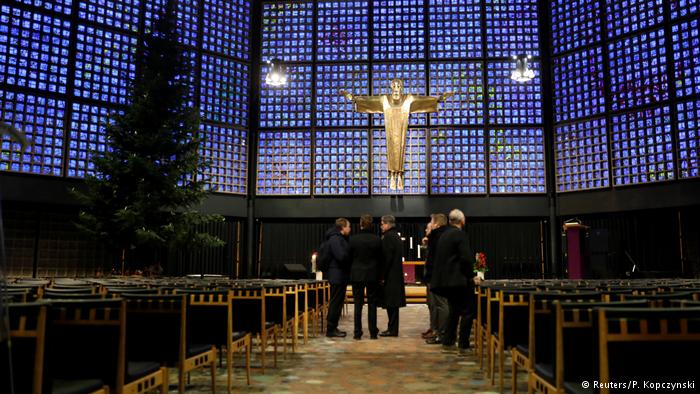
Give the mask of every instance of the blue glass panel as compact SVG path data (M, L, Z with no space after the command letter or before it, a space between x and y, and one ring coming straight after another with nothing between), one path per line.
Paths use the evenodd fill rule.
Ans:
M0 170L7 171L62 176L64 134L63 132L66 101L36 95L0 90L0 121L13 125L24 132L31 145L24 150L15 142L10 140L7 136L2 136L2 148L0 152Z
M700 1L696 0L670 0L671 18L674 19L681 18L691 14L696 13L700 10Z
M310 195L311 155L311 131L263 131L259 133L257 181L256 191L257 195Z
M367 64L335 64L333 65L318 65L316 72L316 124L323 127L334 126L368 126L368 116L354 111L353 104L338 93L340 89L344 89L354 95L369 95L369 76Z
M544 138L542 129L498 129L489 131L490 192L495 194L506 193L545 193L545 175Z
M700 177L700 100L696 100L684 103L677 103L678 131L678 136L677 140L678 146L677 152L678 156L679 174L680 178Z
M481 62L462 62L460 63L431 63L429 74L430 95L434 97L446 92L452 92L456 94L438 105L439 113L430 115L432 125L465 125L484 124L483 67Z
M405 60L420 59L425 57L425 45L424 40L425 28L423 0L374 0L373 31L373 60Z
M374 63L372 66L372 95L390 94L391 90L390 83L393 78L403 79L404 93L418 95L426 95L427 91L425 80L425 64L421 63L386 64ZM410 115L409 126L425 125L427 121L427 114ZM384 114L373 115L373 126L384 126Z
M247 0L204 0L203 35L203 49L235 57L244 60L248 60L250 48L249 40L250 20L250 2Z
M429 0L429 19L428 24L430 40L429 48L430 58L479 58L483 56L482 49L481 0Z
M135 76L135 65L133 59L137 46L136 37L87 26L79 25L77 36L75 74L75 96L112 103L125 104L128 98L128 84Z
M427 194L427 187L426 160L427 156L426 137L426 129L408 129L406 139L404 165L404 191L390 191L389 185L387 165L386 142L385 130L381 129L374 129L372 132L372 158L373 162L372 175L372 193L376 195L399 194Z
M108 117L113 111L106 107L77 103L73 103L72 106L70 134L68 172L67 176L72 177L78 177L82 178L88 175L94 175L95 171L91 156L96 152L103 152L108 148L105 127L108 121Z
M554 100L555 120L559 122L602 114L605 110L605 100L602 47L592 48L553 59L554 93Z
M73 0L15 0L17 2L42 8L46 10L52 11L65 14L70 15L72 11L72 4Z
M613 116L611 122L612 127L611 136L612 141L613 177L615 186L656 182L674 179L674 162L673 145L671 133L671 121L670 110L668 106L660 108L649 109Z
M32 88L44 91L60 93L66 93L70 28L71 23L52 17L3 5L0 8L0 84L6 84Z
M542 101L539 62L529 62L530 67L535 73L535 78L530 81L522 83L510 79L511 72L514 68L514 62L504 61L500 62L487 62L487 75L489 118L490 124L537 124L542 123Z
M602 188L609 186L609 174L606 123L605 118L600 118L555 127L556 141L556 155L557 191L562 192Z
M700 93L700 24L697 18L686 22L672 26L673 55L675 68L675 78L676 92L678 97L687 96Z
M286 2L282 3L263 3L262 59L265 61L277 58L287 61L311 61L313 56L313 29L314 19L312 2Z
M232 127L202 123L200 127L203 140L200 150L200 155L204 158L211 161L211 166L201 176L208 180L206 186L208 190L224 193L245 194L247 189L247 131L236 129Z
M288 67L288 83L280 87L267 86L264 81L269 68L265 64L262 68L261 79L261 88L260 127L311 127L312 85L312 67L308 65L292 65Z
M317 131L315 136L314 165L314 195L365 195L369 194L368 180L369 176L369 134L367 130L331 130L327 131Z
M138 32L139 26L140 4L140 0L76 0L79 2L78 7L78 14L80 18L104 25L133 32Z
M613 110L629 108L635 106L657 102L668 99L668 82L663 30L658 30L616 41L608 44L610 56L610 78Z
M177 30L180 42L185 45L196 47L198 46L199 14L198 15L200 0L192 0L182 1L177 1ZM164 10L167 0L145 0L145 10L144 19L146 32L151 32L155 26L155 22L159 19Z
M216 57L204 54L202 58L202 64L200 92L200 112L203 118L216 122L246 127L248 123L249 73L249 65L224 58Z
M601 40L601 6L599 0L552 0L551 5L552 35L552 49L555 54L571 50L580 47L596 43Z
M368 17L369 5L368 1L320 1L318 5L317 60L325 61L367 60L369 43L368 34Z
M663 22L663 8L661 0L606 0L607 29L610 36L617 36L648 28Z
M486 44L488 57L500 57L527 54L534 56L539 56L539 48L537 8L537 0L490 0L485 2L486 12Z
M464 129L431 129L431 165L430 188L431 194L486 194L486 162L484 130Z

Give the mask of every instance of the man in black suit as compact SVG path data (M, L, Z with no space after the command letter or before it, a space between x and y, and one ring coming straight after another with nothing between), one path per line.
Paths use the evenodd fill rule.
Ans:
M425 240L427 244L427 254L426 258L424 280L427 284L427 292L430 320L430 333L433 335L426 335L426 343L431 344L442 344L443 337L446 329L446 325L449 314L447 300L443 297L432 292L430 288L430 283L437 254L437 246L440 238L447 228L447 215L440 213L431 215L431 221L428 226L428 233Z
M350 250L351 266L350 279L352 286L354 305L354 339L359 340L363 335L362 322L362 312L366 290L368 309L368 324L371 339L376 339L379 331L377 327L377 312L376 295L378 283L378 270L383 259L381 239L372 232L372 215L365 214L360 217L360 232L350 238Z
M431 291L447 298L449 309L448 321L442 344L445 351L453 351L457 335L457 328L459 324L459 355L465 355L469 346L469 336L476 309L476 302L474 290L475 278L473 270L475 259L475 255L471 250L466 232L462 230L467 222L462 211L455 209L448 214L449 225L438 242L436 258L431 283Z
M381 218L383 260L382 276L383 282L383 306L387 310L388 320L388 326L387 330L380 333L379 336L390 336L394 337L398 336L399 326L399 308L406 306L403 269L403 246L402 241L395 227L395 218L391 215L386 215Z
M338 218L335 223L335 226L326 232L325 238L329 248L330 260L327 276L330 286L330 298L328 310L326 337L346 337L346 332L337 329L340 316L345 296L346 289L349 277L349 247L348 238L351 230L349 221L344 218Z

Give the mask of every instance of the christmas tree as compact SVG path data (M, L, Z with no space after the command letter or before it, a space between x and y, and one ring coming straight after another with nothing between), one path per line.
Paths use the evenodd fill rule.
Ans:
M188 249L223 245L223 241L216 237L197 230L207 223L224 219L217 215L203 215L196 210L207 194L201 174L210 164L199 155L200 142L198 110L188 105L190 67L177 40L176 0L167 0L163 12L151 33L146 36L137 74L130 87L130 103L123 114L112 114L106 126L109 150L92 154L95 174L86 178L86 191L74 191L85 208L80 213L78 225L81 229L114 247L121 257L123 270L125 257L131 250L154 251L167 247L173 248L184 247Z

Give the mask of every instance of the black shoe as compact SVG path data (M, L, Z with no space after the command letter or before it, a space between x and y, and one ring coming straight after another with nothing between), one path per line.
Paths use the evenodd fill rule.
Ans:
M430 344L433 345L438 344L442 344L442 338L435 336L437 337L430 338L425 341L426 344Z
M379 337L375 334L376 335L371 335L370 338L372 340L377 340L378 338Z
M335 331L331 331L327 332L326 336L329 337L345 337L346 335L346 333L338 330L333 330Z
M393 333L387 330L379 333L379 336L384 337L398 337L398 333Z
M353 338L355 340L361 340L362 336L361 335L357 336L359 335L354 335Z

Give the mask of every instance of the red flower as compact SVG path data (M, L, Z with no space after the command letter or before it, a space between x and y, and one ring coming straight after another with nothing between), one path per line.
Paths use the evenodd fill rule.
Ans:
M475 258L476 258L476 262L474 265L474 271L477 272L483 272L488 271L486 256L483 252L477 252Z

